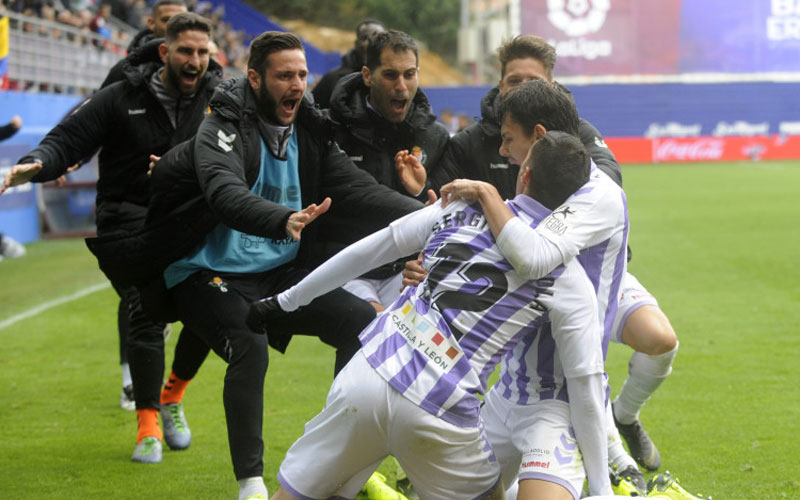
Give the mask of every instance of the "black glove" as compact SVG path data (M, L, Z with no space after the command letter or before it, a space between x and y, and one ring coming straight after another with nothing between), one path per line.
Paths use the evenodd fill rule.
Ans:
M246 324L252 331L266 335L266 324L271 320L284 317L287 313L281 309L277 297L271 296L258 301L252 302L246 318Z

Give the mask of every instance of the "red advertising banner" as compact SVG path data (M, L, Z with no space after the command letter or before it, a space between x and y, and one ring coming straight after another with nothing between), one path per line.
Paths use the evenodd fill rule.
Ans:
M800 136L769 135L768 136L732 137L719 137L707 136L684 138L606 138L606 143L613 152L620 163L704 162L717 161L790 160L800 158Z

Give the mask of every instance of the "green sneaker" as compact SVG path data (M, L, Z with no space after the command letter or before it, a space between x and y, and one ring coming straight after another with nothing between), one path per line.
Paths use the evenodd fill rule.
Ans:
M157 437L144 437L136 446L132 457L132 461L142 463L160 463L162 460L162 443Z
M401 493L396 491L386 484L386 478L381 474L377 472L374 472L367 481L364 488L370 500L408 500L408 498Z
M160 411L163 427L164 439L168 446L173 450L182 450L186 449L190 446L192 435L185 416L182 403L171 403L161 405Z
M710 497L697 496L693 495L687 491L680 485L678 480L670 475L668 471L652 477L648 483L648 498L655 498L675 500L711 500Z
M635 466L630 466L620 472L615 466L609 466L609 473L612 490L615 495L621 496L642 497L646 496L646 485L644 477L640 471Z

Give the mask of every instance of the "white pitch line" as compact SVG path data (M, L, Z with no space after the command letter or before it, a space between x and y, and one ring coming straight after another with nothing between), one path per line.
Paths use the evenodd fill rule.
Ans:
M52 308L76 300L85 296L110 287L110 282L104 282L87 287L76 292L70 295L61 297L41 304L28 310L10 317L4 320L0 321L0 330Z

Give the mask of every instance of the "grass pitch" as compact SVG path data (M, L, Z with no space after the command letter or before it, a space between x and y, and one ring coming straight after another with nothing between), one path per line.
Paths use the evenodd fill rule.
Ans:
M641 418L661 452L664 467L680 478L685 488L721 499L800 499L800 440L800 362L800 265L797 261L800 240L799 163L714 164L625 166L624 171L631 221L632 271L656 297L671 320L681 342L673 373L645 408ZM184 404L194 437L191 449L179 452L165 451L163 464L151 466L130 463L136 430L134 414L119 409L120 380L116 326L116 296L110 287L17 321L9 320L32 308L105 281L81 240L41 241L29 246L26 258L0 262L0 497L9 499L68 498L119 498L232 499L237 491L230 463L221 397L225 365L212 354L188 389ZM304 423L322 408L333 369L333 353L317 340L296 338L285 357L272 351L265 390L265 478L271 493L278 487L274 476L287 448L302 432ZM616 390L624 379L629 348L612 344L607 367ZM176 339L175 333L167 345L168 367Z

